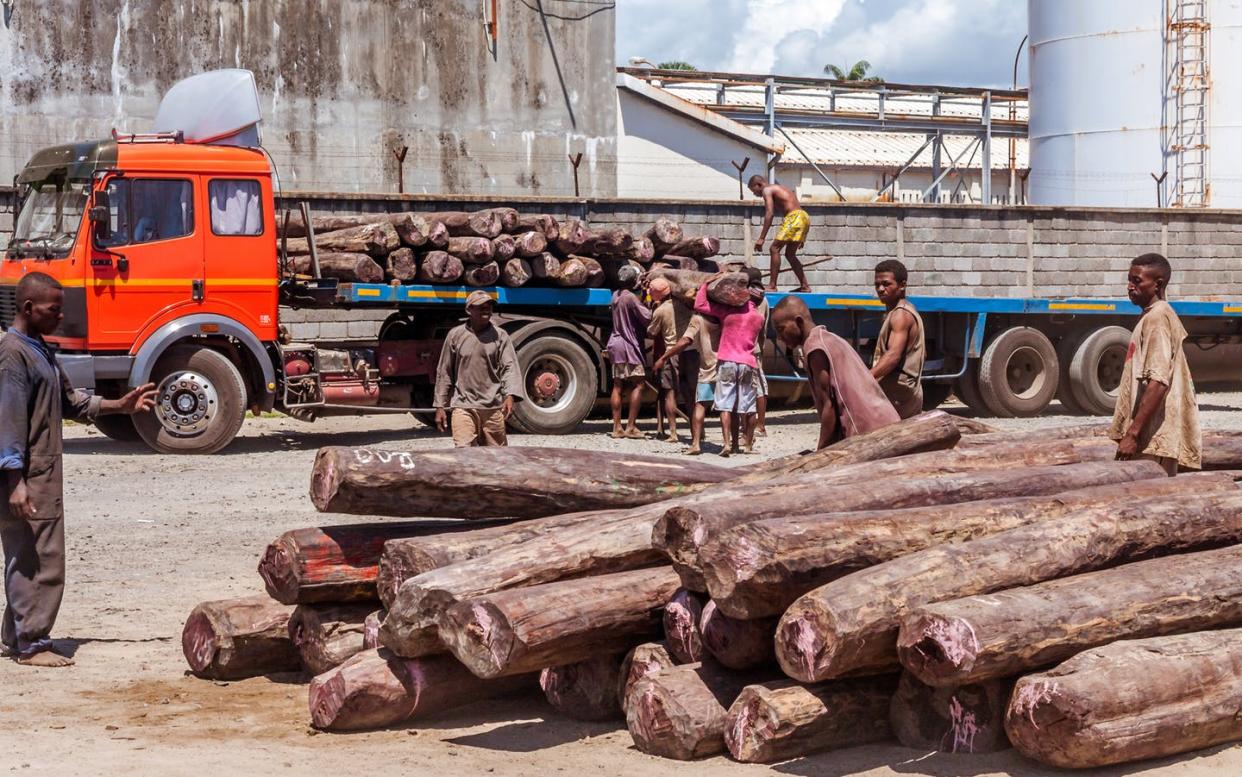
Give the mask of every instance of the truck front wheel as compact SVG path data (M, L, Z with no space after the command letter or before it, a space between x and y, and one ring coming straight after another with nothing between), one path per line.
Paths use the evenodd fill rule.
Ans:
M241 374L225 356L208 348L178 345L159 357L152 374L152 380L157 386L156 408L151 412L134 416L134 424L146 444L158 452L184 454L209 454L221 450L235 438L244 418L246 391Z
M512 419L515 427L522 431L533 434L564 434L574 431L592 410L598 391L598 379L595 366L586 351L576 343L563 337L541 336L528 341L519 348L518 357L526 399L517 403Z
M138 442L142 440L130 416L122 414L100 415L94 423L98 431L114 441L125 442Z

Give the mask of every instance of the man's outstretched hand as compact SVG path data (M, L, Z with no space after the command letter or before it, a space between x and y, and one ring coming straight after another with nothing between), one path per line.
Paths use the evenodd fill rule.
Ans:
M138 413L151 411L156 404L157 394L155 383L147 383L130 391L119 399L115 408L115 412L133 415Z

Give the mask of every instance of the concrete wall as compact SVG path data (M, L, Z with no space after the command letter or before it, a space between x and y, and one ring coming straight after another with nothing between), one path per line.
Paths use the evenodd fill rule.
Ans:
M834 167L819 166L845 194L851 201L868 202L873 195L889 181L899 168ZM811 166L803 164L777 164L777 178L781 183L796 188L800 199L835 201L838 195ZM940 203L980 203L982 196L982 177L980 169L968 170L957 195L953 196L954 190L961 178L953 173L942 181L940 189ZM933 177L929 168L908 170L888 193L894 201L922 203L922 192L931 185ZM994 170L992 177L993 204L1006 204L1008 200L1009 170ZM1024 198L1021 177L1016 180L1016 204L1023 204Z
M566 154L584 152L581 174L583 196L615 195L614 11L560 13L543 19L530 2L500 0L498 46L493 57L483 24L481 0L41 0L16 2L9 27L0 24L0 182L8 182L38 147L107 136L111 128L148 131L162 92L180 78L214 68L243 67L255 72L261 94L264 139L288 190L397 191L396 149L409 146L405 170L406 192L573 195L573 179Z
M746 176L763 172L765 151L678 114L651 101L622 89L617 89L618 114L617 189L619 197L657 199L672 198L734 200L738 198L737 172L732 163L749 159Z

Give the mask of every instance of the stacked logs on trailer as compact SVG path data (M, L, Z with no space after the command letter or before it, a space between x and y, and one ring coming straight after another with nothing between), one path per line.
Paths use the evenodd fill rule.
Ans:
M615 287L619 269L628 265L643 273L653 270L717 272L720 241L714 236L689 236L672 217L661 217L641 233L612 227L591 228L577 219L559 220L551 215L520 213L513 208L499 207L470 212L398 213L312 216L309 234L300 214L291 214L282 232L289 260L288 273L312 276L311 239L312 234L321 276L345 282L484 286Z
M1092 427L996 437L960 427L946 414L933 411L820 451L734 468L623 454L530 448L402 452L327 447L315 459L311 500L321 512L385 518L289 531L269 545L259 565L269 596L203 603L187 620L182 643L193 673L218 680L301 670L309 680L307 715L315 728L344 732L406 725L479 701L520 694L566 718L624 724L639 751L678 760L727 755L740 762L767 763L880 741L965 755L1009 748L1053 766L1086 768L1168 755L1242 739L1242 726L1231 711L1242 698L1242 667L1234 628L1242 628L1242 501L1235 470L1167 475L1154 461L1112 461ZM1205 434L1205 457L1226 464L1242 445L1228 432Z

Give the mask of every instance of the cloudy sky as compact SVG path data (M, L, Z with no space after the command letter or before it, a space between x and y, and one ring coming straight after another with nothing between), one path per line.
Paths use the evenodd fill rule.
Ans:
M1014 52L1026 31L1026 0L617 0L617 63L624 66L631 57L642 56L652 61L685 60L702 69L809 76L822 74L823 65L831 63L845 68L861 58L872 62L873 73L891 82L1006 87L1011 83ZM1019 71L1019 84L1025 84L1025 53Z

